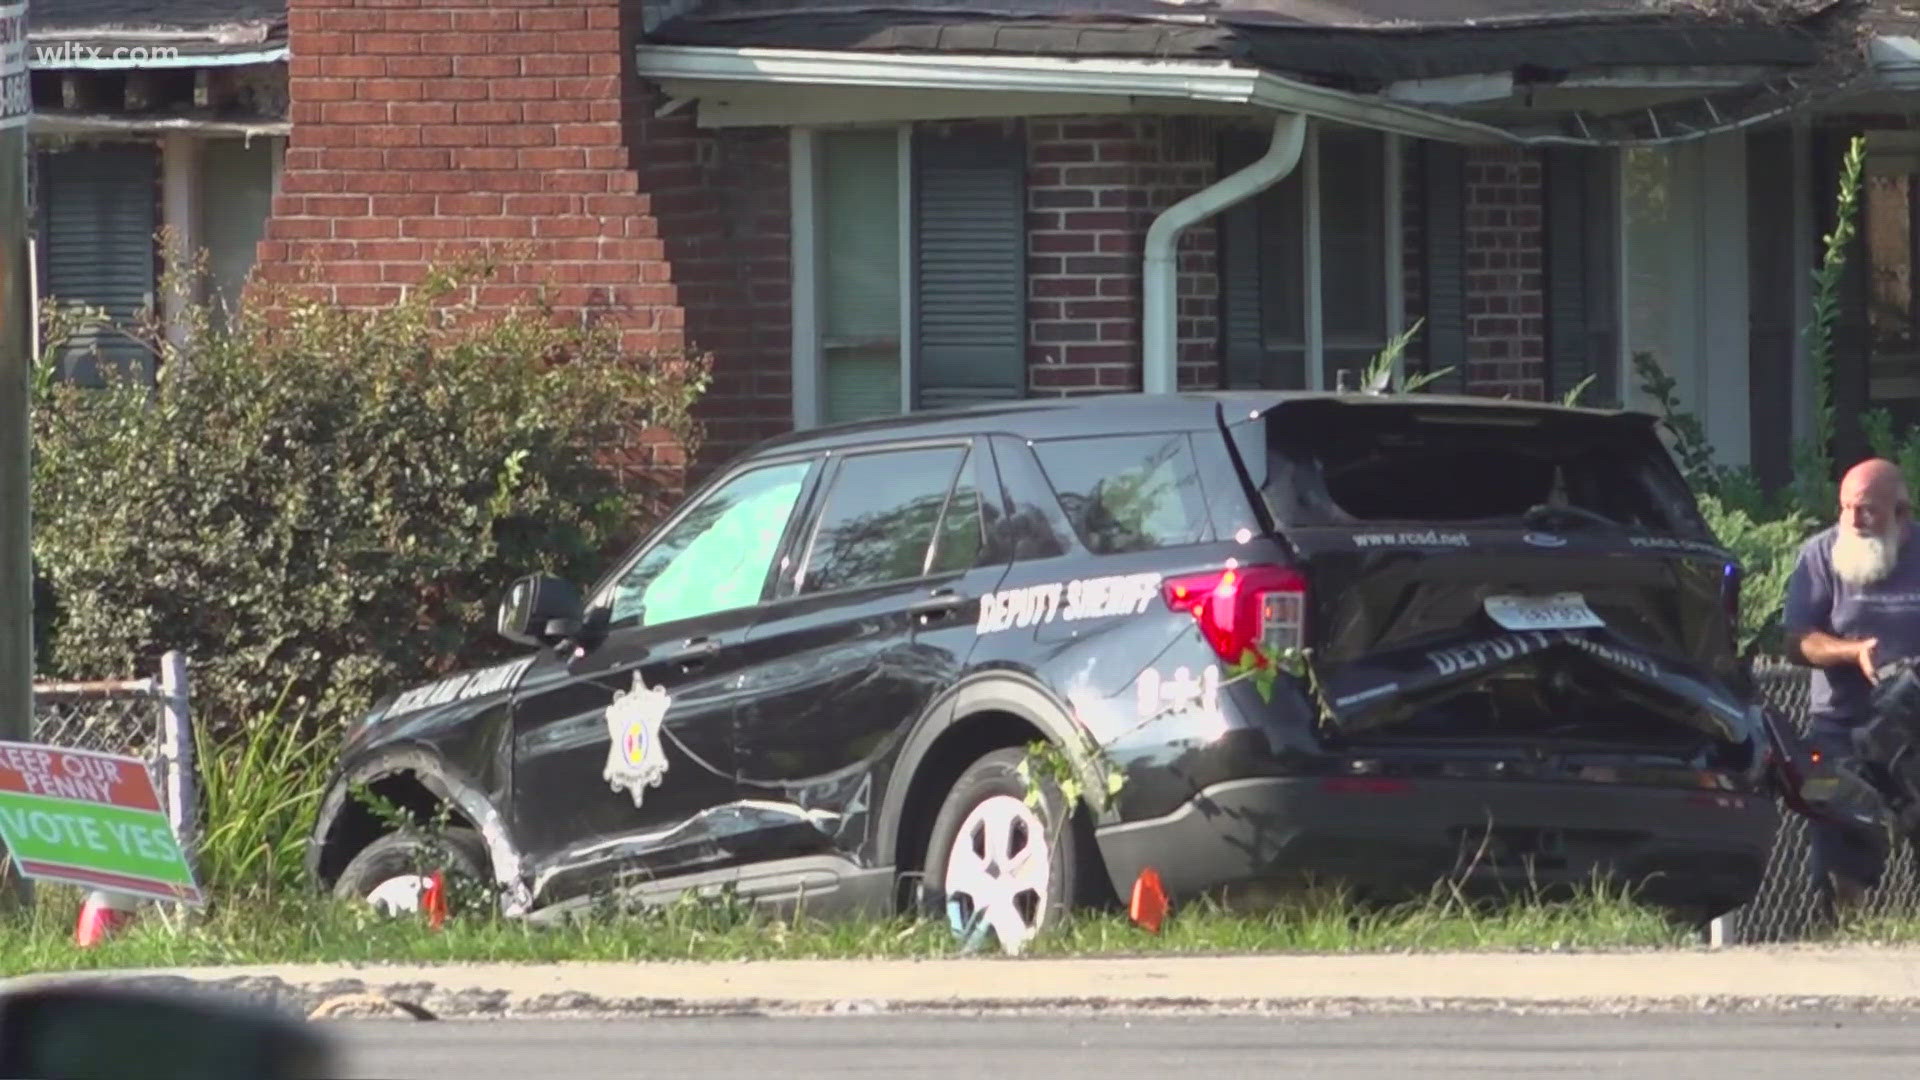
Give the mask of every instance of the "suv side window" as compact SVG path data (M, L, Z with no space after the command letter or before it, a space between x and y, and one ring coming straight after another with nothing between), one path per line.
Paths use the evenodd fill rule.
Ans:
M970 449L958 445L861 453L844 458L834 476L813 534L798 593L811 594L918 578L927 575L930 549L941 528L943 508ZM971 527L978 542L977 500L971 526L964 525L965 512L953 524L957 533Z
M1184 433L1061 439L1035 442L1034 451L1080 541L1094 554L1118 554L1205 541L1209 532L1208 516L1190 444Z
M963 571L974 567L982 554L986 539L980 494L975 479L976 462L969 447L962 459L951 494L945 506L928 569L929 575Z
M614 585L609 627L649 626L759 604L769 568L812 462L797 461L750 469L713 490L665 533Z

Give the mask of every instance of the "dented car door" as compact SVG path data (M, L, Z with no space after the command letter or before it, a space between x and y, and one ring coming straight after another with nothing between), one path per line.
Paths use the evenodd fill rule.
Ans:
M813 458L748 467L722 479L694 499L602 587L592 604L605 618L604 630L578 650L542 656L523 681L515 706L512 813L534 881L535 903L552 904L602 890L642 889L657 879L731 864L725 839L739 830L733 728L745 637L758 612L778 550L815 467Z
M993 590L1006 565L986 544L982 490L992 490L991 465L972 439L850 452L823 479L818 508L797 551L797 569L778 584L776 596L750 634L738 722L743 793L758 809L757 859L787 859L821 855L858 862L887 776L886 767L926 705L963 670L973 645L980 598Z

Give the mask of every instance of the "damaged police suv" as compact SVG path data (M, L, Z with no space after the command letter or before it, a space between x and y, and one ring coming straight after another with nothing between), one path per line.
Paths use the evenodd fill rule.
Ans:
M581 912L603 893L645 901L721 884L762 903L887 913L927 903L1021 941L1069 907L1115 900L1151 867L1171 897L1259 898L1316 881L1383 898L1453 879L1476 894L1584 884L1602 873L1693 919L1739 906L1757 891L1777 827L1778 737L1737 650L1738 563L1716 543L1647 415L1431 395L1225 392L1011 402L821 429L772 440L721 470L589 591L540 575L510 585L497 628L525 654L385 699L350 737L311 843L310 870L335 892L405 909L420 896L423 837L389 828L358 792L453 822L447 870L496 885L509 915ZM1026 754L1045 740L1082 780L1074 805ZM1272 658L1273 680L1246 676L1249 655Z

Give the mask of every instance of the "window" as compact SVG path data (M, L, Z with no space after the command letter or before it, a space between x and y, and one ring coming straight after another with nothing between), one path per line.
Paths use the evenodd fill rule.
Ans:
M1207 538L1207 517L1192 454L1185 434L1059 440L1035 443L1035 453L1081 542L1094 554L1117 554L1197 542Z
M254 264L257 245L271 212L278 148L272 139L217 138L203 141L198 172L201 236L197 243L208 251L209 300L224 317L239 311L241 291Z
M898 138L892 129L829 132L822 137L818 238L821 245L820 297L820 344L822 419L830 424L899 412L903 366Z
M942 522L942 512L968 448L953 446L863 454L849 457L840 464L816 526L799 592L817 593L919 578L927 574L931 547Z
M1391 409L1302 402L1284 407L1266 421L1270 459L1264 494L1282 525L1345 525L1360 522L1519 523L1530 508L1541 505L1572 507L1632 528L1692 531L1695 525L1686 488L1655 436L1613 425L1571 421L1516 423L1509 417L1476 422L1469 410Z
M1223 214L1223 315L1229 386L1297 389L1339 386L1344 377L1357 387L1358 374L1398 330L1399 250L1395 204L1400 186L1397 148L1383 132L1314 123L1299 165L1284 180ZM1246 166L1265 151L1265 133L1236 132L1224 145L1220 168L1224 174Z
M1897 432L1920 420L1920 334L1916 334L1916 297L1920 295L1920 279L1915 272L1919 215L1913 213L1920 200L1920 138L1909 132L1871 131L1864 163L1857 225L1864 253L1864 299L1851 301L1864 306L1863 318L1847 311L1848 321L1863 323L1867 348L1853 351L1863 359L1846 365L1853 368L1864 362L1865 378L1854 378L1866 385L1866 404L1870 410L1885 410Z
M157 200L161 161L155 145L147 142L82 143L41 153L38 168L40 290L43 297L65 304L101 307L116 326L130 326L156 299L155 234L159 226ZM82 385L99 386L107 374L137 375L151 382L155 372L155 357L146 347L115 331L90 326L73 334L55 356L63 376Z
M1748 292L1750 269L1747 259L1747 166L1743 134L1715 135L1673 146L1625 148L1620 154L1621 256L1625 279L1624 310L1625 356L1649 355L1674 380L1673 393L1681 408L1697 417L1721 464L1738 467L1749 464L1752 446ZM1636 372L1629 372L1624 397L1628 408L1659 411Z
M811 464L806 461L755 468L723 484L677 522L618 581L614 589L610 624L615 627L650 626L758 604L772 559Z
M980 558L985 539L983 515L977 486L974 481L973 461L970 450L960 466L953 491L943 515L934 554L929 566L930 573L957 572L972 568Z
M1026 389L1026 211L1024 142L995 126L990 129L883 126L795 132L793 146L795 217L795 424L800 427L896 415L904 410L1023 397Z
M1338 385L1340 371L1361 372L1389 338L1387 309L1388 279L1386 139L1382 133L1331 128L1318 136L1319 168L1322 321L1325 385Z
M1559 398L1580 387L1579 404L1616 407L1621 401L1621 355L1619 153L1610 148L1554 147L1544 150L1544 321L1548 396Z

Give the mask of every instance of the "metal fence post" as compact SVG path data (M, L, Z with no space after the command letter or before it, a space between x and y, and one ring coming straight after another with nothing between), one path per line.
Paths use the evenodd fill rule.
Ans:
M182 848L190 862L194 861L196 789L193 733L191 725L190 693L186 658L179 651L169 651L162 658L160 684L163 696L162 730L162 752L166 761L165 782L168 812Z

